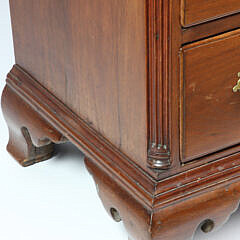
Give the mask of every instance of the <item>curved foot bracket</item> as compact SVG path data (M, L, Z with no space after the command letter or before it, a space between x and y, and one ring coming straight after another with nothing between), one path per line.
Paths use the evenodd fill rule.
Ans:
M234 211L238 208L240 197L240 184L239 180L216 186L193 193L193 191L181 199L176 199L170 203L167 203L167 199L158 201L157 196L152 196L152 201L148 203L142 202L134 191L129 191L119 180L119 176L114 176L107 170L97 165L90 159L86 158L85 163L88 169L93 176L96 183L99 195L107 211L112 218L122 219L129 234L129 239L136 240L188 240L193 239L194 233L200 224L202 230L206 233L216 229L223 225Z
M54 155L54 143L60 143L68 141L66 138L49 124L37 113L37 109L34 109L25 102L10 86L6 85L2 97L2 109L8 126L9 132L9 141L7 147L8 152L24 167L46 160L50 158Z
M161 179L155 178L142 170L111 144L107 142L94 130L37 82L18 66L14 66L8 76L7 83L2 96L2 108L8 125L10 138L7 149L21 165L27 166L50 158L54 152L54 144L67 141L65 136L87 155L85 162L87 167L94 177L100 197L109 215L116 221L123 221L132 240L191 240L199 224L204 232L209 232L221 226L237 208L239 204L240 194L240 157L239 153L204 164L196 168L193 168L170 177Z

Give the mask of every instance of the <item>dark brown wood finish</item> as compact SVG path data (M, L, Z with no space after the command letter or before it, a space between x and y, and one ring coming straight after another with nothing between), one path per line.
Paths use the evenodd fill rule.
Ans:
M87 156L92 158L91 165L87 160L87 165L101 189L100 195L108 212L112 209L117 210L120 214L129 232L133 239L170 239L176 239L183 240L193 235L194 231L198 225L208 219L214 221L215 226L221 225L237 207L239 199L240 156L237 154L226 158L222 158L217 161L206 164L192 170L184 171L180 174L157 181L144 173L132 162L98 134L95 130L90 128L87 123L80 119L75 115L63 104L38 83L16 65L8 76L6 89L11 89L16 99L21 101L31 109L35 110L41 119L68 138L72 142L78 146ZM14 99L12 95L5 94L3 98L3 103L10 100L10 97ZM35 122L30 122L29 128L36 127ZM215 202L219 200L218 209L213 208ZM44 136L43 131L44 128L39 128L40 136ZM182 227L185 223L188 227L183 233ZM29 114L25 110L21 112L22 116ZM195 218L187 213L193 212L197 218ZM183 223L177 226L174 223L181 221ZM5 112L5 115L9 116L9 112ZM18 142L15 146L21 146ZM114 195L112 191L116 191ZM174 228L174 232L170 230Z
M97 165L91 160L86 157L85 162L90 172L93 176L99 189L99 195L103 203L105 208L109 215L116 219L111 213L112 208L122 220L132 239L141 240L191 240L196 229L200 224L205 232L210 231L223 225L232 213L238 208L240 195L240 188L239 177L230 179L224 182L201 189L199 185L200 179L197 183L198 187L194 190L190 188L185 196L180 199L176 198L171 202L162 206L162 199L158 199L152 198L153 202L150 206L145 205L135 198L136 195L132 195L127 189L123 187L120 181L116 178L109 176L109 172ZM180 194L183 196L183 192Z
M67 139L47 122L42 118L39 115L36 111L36 109L32 108L20 97L16 94L14 89L8 86L6 86L3 92L2 99L2 107L9 130L9 142L7 146L8 151L21 165L25 167L51 158L54 154L54 143L63 143L67 141ZM34 124L32 123L34 118Z
M184 44L195 41L210 37L237 29L240 25L240 14L236 14L223 18L217 19L216 21L212 21L202 24L189 28L183 28L182 31L182 43Z
M169 91L170 81L170 73L169 69L170 63L170 37L169 39L171 28L171 6L169 1L157 0L149 1L148 8L148 24L149 34L148 38L149 60L149 80L149 135L148 158L148 164L150 168L167 169L171 166L170 139L170 96L171 92Z
M146 168L147 148L147 100L146 79L147 74L146 11L146 0L140 0L98 0L88 1L87 5L85 0L26 0L22 1L16 0L10 0L15 48L16 62L41 83L45 87L93 127L122 151L138 162L141 167Z
M198 24L204 22L213 20L222 17L236 13L240 12L240 2L237 0L201 0L201 4L198 0L181 0L182 4L181 14L181 18L182 26L187 27Z
M239 79L238 74L240 71L239 67L240 57L240 30L235 31L199 42L185 46L182 50L182 88L182 134L182 161L186 162L204 155L209 154L240 143L240 129L239 124L240 114L239 110L240 104L239 93L234 93L233 88Z
M227 154L231 156L224 158L219 153L214 159L219 159L189 170L191 169L191 165L182 166L180 169L181 173L177 175L173 175L172 177L167 177L162 173L159 181L151 177L139 168L137 168L136 164L126 156L125 156L115 147L69 109L60 101L57 99L37 82L17 66L14 66L7 78L7 88L13 89L16 97L22 101L29 105L29 109L37 109L37 114L55 129L60 132L79 147L85 154L104 166L108 169L113 169L115 167L114 174L118 174L122 172L120 175L121 177L125 176L126 180L120 180L123 182L132 182L135 189L142 193L144 192L148 195L152 197L154 190L157 195L162 195L177 187L178 189L182 189L182 187L188 186L190 182L198 184L199 179L208 179L217 175L221 175L222 170L233 170L240 165L240 159L239 155L235 155ZM43 131L42 128L37 130L39 131L38 136ZM2 101L4 102L8 97L3 96ZM33 128L36 125L31 122ZM169 176L172 174L166 171ZM9 115L7 111L4 115Z
M75 144L86 156L85 162L99 187L99 193L107 211L117 221L122 219L132 240L185 240L191 238L199 224L203 224L202 229L208 231L223 224L239 204L240 194L240 157L238 112L240 101L239 93L233 93L232 88L237 82L240 42L240 30L231 31L239 27L239 14L218 18L238 11L239 5L238 1L232 0L231 6L226 6L225 1L215 1L209 0L197 5L197 0L174 1L156 0L65 0L61 1L53 0L10 0L16 60L16 64L8 75L7 82L2 99L2 108L9 127L10 138L8 146L8 150L22 165L26 166L52 157L54 143L69 141ZM182 28L181 21L185 24L189 28ZM217 9L209 8L217 5Z

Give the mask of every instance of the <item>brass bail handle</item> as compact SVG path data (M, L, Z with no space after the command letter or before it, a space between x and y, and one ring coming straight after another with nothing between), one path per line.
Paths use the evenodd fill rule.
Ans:
M239 79L236 86L233 87L233 92L235 92L240 91L240 79ZM238 74L238 78L240 78L240 71Z

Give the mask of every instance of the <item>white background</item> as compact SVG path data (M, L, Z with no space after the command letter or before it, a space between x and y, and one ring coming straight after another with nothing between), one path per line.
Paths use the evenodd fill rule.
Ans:
M8 141L8 131L1 112L0 113L0 201L0 240L83 240L127 240L127 234L122 223L115 223L108 215L104 209L98 196L95 188L95 184L85 168L83 161L83 156L77 148L70 144L66 144L59 147L59 154L51 160L26 168L20 167L5 150L6 145ZM14 58L8 0L0 0L0 93L4 86L6 75L14 63ZM239 211L234 214L223 228L215 232L208 234L203 234L199 229L193 240L226 240L226 238L233 240L240 240L240 216Z

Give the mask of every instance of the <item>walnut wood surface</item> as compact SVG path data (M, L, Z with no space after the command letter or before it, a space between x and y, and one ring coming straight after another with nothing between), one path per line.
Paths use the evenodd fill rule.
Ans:
M199 40L219 34L221 34L239 28L240 24L240 14L236 14L221 18L220 18L214 21L207 22L203 24L197 25L193 27L187 28L182 29L182 43L186 44L187 43Z
M22 1L16 0L10 0L16 59L16 63L25 69L57 97L116 146L138 162L142 167L146 167L147 143L147 116L146 103L147 99L146 82L147 66L146 55L147 51L146 40L146 0L103 0L88 1L87 5L85 0L26 0Z
M3 112L9 127L10 139L8 146L9 152L24 166L49 158L53 152L53 144L69 140L86 154L86 164L99 186L100 194L107 211L113 215L117 221L122 218L132 240L182 240L191 238L198 225L204 222L203 229L210 229L209 220L213 221L215 227L220 226L236 208L239 203L240 193L240 153L239 139L240 129L238 125L240 97L238 93L232 94L232 87L236 84L239 61L240 30L232 31L239 26L239 14L227 15L238 12L239 3L235 0L230 4L223 1L204 0L200 5L198 0L173 1L155 0L61 0L10 0L16 60L16 64L8 75L6 88L3 93L2 102ZM189 28L182 28L183 22Z
M182 86L182 161L185 162L204 155L209 154L239 143L240 135L239 119L240 115L239 109L240 105L239 93L233 93L233 87L237 84L238 78L240 55L240 31L238 30L233 32L222 35L199 42L185 46L182 51Z
M180 19L181 1L150 1L146 0L118 1L117 5L113 0L104 1L104 5L100 0L91 1L87 4L74 0L66 1L46 0L44 2L29 0L20 1L10 0L16 58L16 62L34 77L54 95L116 147L136 163L145 171L149 171L148 166L158 169L164 169L171 168L168 175L174 174L180 166L179 157L179 117L178 108L180 99L179 82L180 69L178 52L185 40L190 41L226 30L220 26L227 26L225 22L233 23L234 20L223 19L222 24L202 24L200 30L203 35L197 33L200 26L190 28L188 38L181 26ZM235 26L231 23L228 29Z
M170 172L166 171L152 177L152 171L146 172L141 170L133 161L123 154L100 134L74 113L53 95L49 92L34 79L22 69L19 66L15 65L8 75L7 80L7 88L13 89L15 94L12 96L17 99L30 106L30 109L36 109L37 114L56 130L60 132L81 149L87 155L95 161L111 169L115 168L114 174L121 172L120 176L125 176L126 180L125 183L142 193L142 189L146 194L151 196L154 192L160 196L167 194L172 190L176 190L176 185L178 190L185 191L185 187L188 187L191 181L191 186L197 187L199 178L206 182L214 183L216 176L221 177L223 169L225 174L232 174L233 169L236 173L240 164L240 155L236 154L228 153L229 157L224 157L220 154L214 156L215 161L212 159L207 163L197 167L196 165L192 164L185 165L178 169L178 172ZM39 131L38 136L43 131L42 128L37 128L32 120L31 123L33 128L34 126ZM27 117L32 118L30 114L20 114ZM6 98L3 96L2 101L4 102ZM150 200L146 197L145 202ZM7 111L5 115L9 115Z
M240 155L238 154L210 162L186 171L181 167L182 173L168 177L158 181L139 168L110 143L75 114L18 66L14 67L8 75L6 87L2 99L5 116L9 126L15 129L19 129L19 123L11 120L16 119L23 119L23 125L28 127L32 132L37 131L37 135L33 133L33 139L37 139L47 135L49 128L54 130L49 138L58 143L65 136L87 155L86 163L100 189L99 193L108 212L113 208L119 213L132 239L137 240L154 239L158 240L167 239L182 240L190 238L199 224L208 219L214 221L215 227L222 225L236 208L239 202L240 194ZM20 151L25 152L21 141L16 141L13 146ZM18 107L16 101L22 105L21 112L17 118L12 116L12 111L15 115ZM45 127L39 128L38 118L45 123ZM12 135L13 139L17 138L19 133L15 130ZM5 102L9 107L13 104L10 111ZM31 116L35 116L33 121ZM29 117L32 121L28 122ZM13 155L17 159L17 155Z
M213 221L213 229L217 228L225 223L231 214L238 208L240 196L240 183L235 180L231 182L216 186L201 191L196 194L192 192L191 197L187 196L179 201L175 200L173 204L171 204L167 207L162 207L157 205L157 201L153 201L151 206L147 207L140 202L122 186L120 181L116 178L110 176L107 171L97 165L94 164L92 160L86 158L85 162L90 172L93 176L99 189L99 195L107 212L108 212L111 217L111 209L113 208L117 210L131 238L135 240L191 240L198 226L203 224L207 220Z
M169 91L170 87L170 71L169 67L170 63L170 52L171 40L169 37L171 33L171 22L172 18L171 9L171 5L169 1L157 0L152 1L148 1L147 13L148 43L149 56L148 59L149 62L148 67L148 115L149 124L148 131L149 143L148 150L148 166L154 169L166 169L170 168L172 164L171 159L171 153L170 144L171 140L170 127L170 110L171 92Z
M182 17L182 25L185 27L195 25L204 22L212 20L225 16L240 12L240 4L239 0L201 0L201 2L198 0L181 0L182 2L182 11L181 9Z
M2 107L5 118L8 125L9 131L9 142L7 146L8 152L23 166L28 166L48 159L52 157L54 153L54 143L62 143L67 141L67 139L48 123L43 119L39 115L36 110L31 108L23 99L19 97L11 87L6 86L3 93L2 100Z

